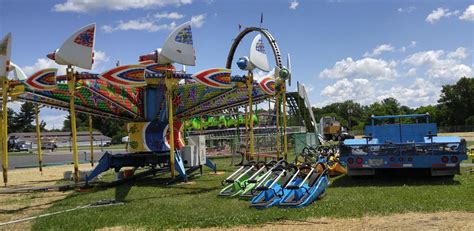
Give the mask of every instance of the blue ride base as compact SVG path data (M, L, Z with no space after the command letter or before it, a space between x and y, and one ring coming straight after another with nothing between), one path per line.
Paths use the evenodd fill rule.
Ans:
M267 182L266 187L268 187L264 190L263 190L253 198L252 198L250 206L255 208L258 209L262 209L269 208L276 205L280 202L281 198L281 195L285 195L284 194L289 192L289 190L283 189L280 184L276 183L272 188L267 188L273 183L273 179L272 181Z
M259 209L269 208L276 205L283 208L300 208L305 207L317 200L325 191L329 185L328 170L325 168L323 163L319 162L318 164L322 165L324 169L321 173L314 173L310 176L306 176L310 179L300 177L299 175L293 175L290 182L283 181L283 183L277 182L274 185L274 180L270 180L263 186L259 187L255 190L262 191L253 198L252 198L250 206ZM299 169L298 171L293 174L299 174Z
M105 152L94 169L86 178L86 182L89 182L95 178L102 173L110 169L114 169L118 173L122 167L141 167L150 166L165 165L169 166L169 152L148 152L136 153L116 154L112 155L110 152ZM183 162L180 151L176 150L175 153L175 165L174 167L179 174L179 176L182 180L187 181L187 178L190 173L200 168L201 167L193 167L186 169ZM208 158L205 165L212 169L212 170L216 171L216 165Z
M318 180L316 184L312 188L306 183L299 187L287 187L289 191L284 197L280 200L279 207L288 208L301 208L307 206L318 199L325 191L329 184L329 180L327 175L322 175Z

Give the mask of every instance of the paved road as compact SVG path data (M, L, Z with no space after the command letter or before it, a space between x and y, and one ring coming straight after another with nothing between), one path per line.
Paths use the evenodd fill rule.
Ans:
M21 155L9 154L9 169L14 169L18 167L33 166L38 166L38 159L37 155ZM48 165L46 164L51 164L67 162L72 162L72 153L68 151L57 151L53 152L43 152L43 164ZM90 161L89 151L83 150L79 150L79 161ZM98 161L102 156L104 152L94 150L94 161ZM122 153L126 152L122 149L118 149L114 150L108 150L114 153Z

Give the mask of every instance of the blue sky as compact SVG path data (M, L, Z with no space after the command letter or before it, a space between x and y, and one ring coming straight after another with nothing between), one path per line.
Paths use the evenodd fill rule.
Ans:
M101 72L114 66L117 59L123 64L136 63L139 55L147 53L159 47L173 27L190 20L194 21L193 34L198 66L186 68L191 72L213 67L223 67L233 38L238 34L238 25L259 27L261 11L264 15L263 27L268 28L275 38L283 54L291 53L292 58L293 80L303 83L309 92L311 103L318 106L350 99L366 105L387 97L395 97L402 103L412 107L436 103L442 85L456 82L462 76L473 77L474 9L473 1L349 1L343 0L323 1L283 0L273 1L269 0L261 1L136 0L132 3L124 0L68 0L46 1L20 0L0 0L0 34L13 33L13 62L22 67L28 75L42 68L56 66L44 56L61 45L68 35L80 27L93 22L97 23L95 72ZM44 109L41 116L48 123L48 127L62 127L62 117L67 113ZM250 35L240 46L234 59L247 54L251 39ZM269 60L273 60L270 51Z

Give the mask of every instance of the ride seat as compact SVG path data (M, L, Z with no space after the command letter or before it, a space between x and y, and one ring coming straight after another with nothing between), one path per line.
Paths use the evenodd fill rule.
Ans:
M309 187L313 187L317 181L320 177L321 174L319 173L313 173L308 182Z

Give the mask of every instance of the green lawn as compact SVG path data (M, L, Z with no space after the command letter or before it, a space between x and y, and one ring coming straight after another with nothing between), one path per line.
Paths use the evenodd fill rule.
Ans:
M287 209L273 208L265 210L257 210L248 207L249 202L233 198L221 198L216 195L221 188L220 182L236 168L229 166L230 158L214 159L218 165L219 171L227 171L222 175L207 175L193 179L194 184L180 184L168 186L163 185L163 178L153 177L148 178L114 188L98 188L95 192L83 193L76 192L49 208L47 212L63 210L95 202L102 199L111 199L115 198L125 201L125 205L96 208L90 208L39 219L33 225L34 230L66 230L70 229L90 230L104 227L125 226L134 228L167 229L198 227L233 227L241 225L251 225L280 220L300 220L312 217L356 217L373 214L384 214L410 212L461 211L474 212L474 203L466 203L472 200L472 190L474 186L474 174L468 174L457 176L453 180L444 178L401 178L383 179L379 178L354 180L346 176L332 179L332 185L328 188L326 196L321 200L303 209ZM109 172L104 179L111 179L113 175Z

